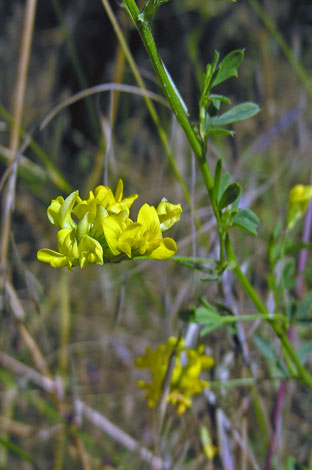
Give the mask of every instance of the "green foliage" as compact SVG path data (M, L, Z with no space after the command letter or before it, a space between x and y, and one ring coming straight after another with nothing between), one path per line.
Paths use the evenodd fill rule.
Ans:
M255 236L257 235L257 230L256 230L259 223L259 219L257 215L250 209L241 209L235 215L233 219L233 225L241 228L251 234Z
M261 109L257 105L251 102L246 102L233 107L228 111L224 113L219 116L212 117L208 116L206 118L205 127L205 131L209 133L209 129L213 126L222 126L230 124L244 120L252 117L258 113Z
M238 69L244 58L244 50L235 50L226 55L219 64L219 54L216 50L214 56L212 63L207 65L204 77L202 91L200 100L199 125L200 136L205 140L210 135L216 134L233 135L234 131L226 129L220 126L225 126L252 117L260 111L259 107L255 104L250 102L243 103L233 107L229 110L219 116L220 108L222 102L230 104L230 99L220 94L210 93L213 88L221 84L232 77L238 77Z
M234 203L239 197L241 193L242 189L240 184L238 183L232 183L225 189L219 202L218 203L218 208L220 211L226 207Z

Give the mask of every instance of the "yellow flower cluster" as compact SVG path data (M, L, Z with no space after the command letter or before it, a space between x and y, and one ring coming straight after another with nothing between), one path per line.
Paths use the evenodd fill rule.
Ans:
M312 186L299 184L294 186L291 190L289 194L289 198L286 224L288 229L291 229L301 217L303 217L309 205L310 201L312 197Z
M149 369L152 377L152 382L139 381L137 385L146 390L146 396L149 408L154 408L156 405L162 392L163 384L168 368L169 363L174 351L175 361L170 384L170 388L167 400L176 407L176 410L179 415L183 414L192 404L192 396L195 394L201 394L204 388L210 385L208 382L200 379L201 370L206 369L210 369L214 364L214 359L204 354L204 345L200 345L197 350L191 349L186 347L182 338L179 342L176 337L169 337L167 344L160 345L154 352L147 346L144 355L135 360L135 366L139 368L145 368Z
M50 222L60 228L57 234L58 251L47 249L40 249L37 254L38 260L47 263L56 268L67 266L69 269L78 265L82 268L88 264L94 263L102 265L106 262L118 262L122 260L144 255L154 259L167 259L176 253L177 249L176 242L171 238L162 238L162 232L167 230L179 220L182 211L181 204L174 205L163 199L156 208L145 203L139 210L136 223L130 219L130 207L138 196L137 193L123 199L123 183L120 178L114 195L108 186L98 186L95 190L90 192L88 200L82 200L79 196L79 191L74 191L65 200L60 196L52 201L47 211Z

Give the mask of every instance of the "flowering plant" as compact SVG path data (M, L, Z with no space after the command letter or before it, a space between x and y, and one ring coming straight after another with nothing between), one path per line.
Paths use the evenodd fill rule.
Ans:
M174 255L177 250L176 242L171 238L163 238L161 233L167 230L178 221L182 212L181 205L169 203L164 198L156 208L145 203L139 210L136 223L130 219L130 208L138 196L137 193L123 199L123 183L120 178L114 195L108 186L98 186L94 191L90 191L88 200L82 200L77 189L64 200L61 195L52 201L47 211L50 222L60 228L57 235L58 251L44 248L38 251L37 256L40 261L47 263L56 268L67 266L69 269L78 265L82 268L88 264L97 264L102 265L108 262L112 263L140 256L148 256L153 259L166 259Z

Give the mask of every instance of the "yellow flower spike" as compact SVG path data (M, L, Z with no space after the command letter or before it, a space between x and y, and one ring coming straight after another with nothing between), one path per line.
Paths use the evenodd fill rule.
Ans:
M290 192L289 195L288 209L287 213L286 222L287 229L291 229L296 223L305 213L309 205L309 203L312 197L312 186L304 185L299 184L293 187Z
M149 369L152 379L150 383L141 380L138 385L146 390L145 396L148 401L149 407L155 407L162 392L163 382L167 372L170 359L175 348L175 361L172 373L169 392L167 401L176 407L176 410L179 415L185 412L192 404L192 396L201 393L205 387L209 386L209 383L200 379L200 374L204 357L204 350L202 347L197 350L186 348L182 338L177 344L177 338L171 336L165 344L161 345L153 351L147 347L144 355L139 358L135 361L135 366ZM187 363L182 365L181 354L186 350Z
M163 199L157 207L157 213L159 218L160 224L160 228L162 232L167 230L173 226L180 218L182 212L182 208L180 204L174 204L170 203Z
M106 262L119 262L125 259L144 255L157 260L166 259L174 255L177 250L176 242L171 238L163 238L162 233L173 225L179 218L182 211L180 204L172 204L164 200L159 204L158 209L145 203L139 211L137 221L133 222L130 218L130 207L139 195L133 194L128 197L123 197L123 183L120 178L114 195L108 186L98 186L94 191L90 191L88 199L84 200L79 196L78 190L73 192L65 199L60 196L52 200L47 212L50 222L60 228L57 235L58 243L58 251L43 249L38 252L38 260L49 264L54 267L68 266L70 268L79 265L83 267L91 263L102 264ZM158 351L157 361L162 354L162 350Z

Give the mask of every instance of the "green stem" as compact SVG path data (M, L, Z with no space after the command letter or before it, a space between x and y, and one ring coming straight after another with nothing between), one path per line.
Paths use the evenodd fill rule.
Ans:
M233 271L237 278L257 309L264 315L281 342L285 360L290 371L293 376L293 365L295 365L299 377L304 382L312 389L312 376L302 364L293 346L289 340L285 329L276 321L270 315L265 306L248 280L241 270L240 266L237 263Z
M241 322L246 322L258 320L268 320L268 316L265 314L259 313L261 314L256 314L244 315L234 316L230 315L224 316L221 317L222 323L227 324L233 324ZM289 325L285 316L281 314L273 314L271 315L270 316L270 321L279 320L283 322L287 326Z

